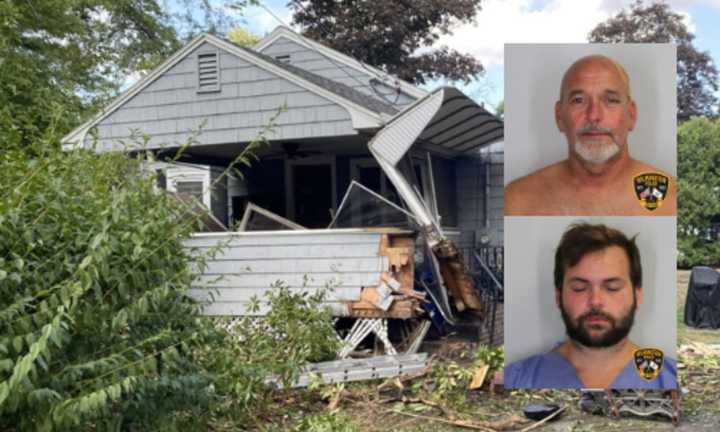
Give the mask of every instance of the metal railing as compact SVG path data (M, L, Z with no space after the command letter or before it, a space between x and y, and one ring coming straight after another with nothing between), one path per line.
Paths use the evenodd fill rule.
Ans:
M468 266L469 273L473 278L475 282L475 286L481 299L484 309L483 313L485 326L489 333L489 344L493 344L495 332L498 305L502 306L504 299L504 248L500 246L480 246L472 248L465 248L462 252Z

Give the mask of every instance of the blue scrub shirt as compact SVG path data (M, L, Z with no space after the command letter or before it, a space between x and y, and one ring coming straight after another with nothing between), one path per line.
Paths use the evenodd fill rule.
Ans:
M509 388L586 388L577 375L573 365L555 350L549 352L529 357L511 364L505 368L504 377L504 387ZM656 377L649 381L642 378L636 369L633 359L628 363L615 378L609 387L613 389L677 389L676 361L665 357L660 373Z

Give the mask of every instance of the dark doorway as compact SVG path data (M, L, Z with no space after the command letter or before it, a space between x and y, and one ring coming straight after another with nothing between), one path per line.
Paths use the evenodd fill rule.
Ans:
M292 166L293 174L294 218L294 222L309 228L326 228L332 219L330 211L333 207L332 194L332 167L328 164L299 164Z

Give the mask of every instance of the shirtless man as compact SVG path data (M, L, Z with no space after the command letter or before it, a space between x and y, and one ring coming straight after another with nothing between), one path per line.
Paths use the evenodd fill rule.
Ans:
M642 271L639 251L633 239L629 239L621 232L603 225L578 224L570 227L564 234L556 251L554 275L556 304L566 327L567 339L549 351L529 357L511 364L505 368L505 387L510 388L568 388L669 389L677 387L675 361L664 357L660 350L649 348L642 349L629 338L636 310L643 304Z
M505 215L676 215L676 179L648 164L631 158L628 149L628 133L634 129L637 118L637 107L630 94L629 78L623 67L608 57L595 55L582 58L576 62L566 71L561 84L560 99L555 105L555 119L559 130L566 135L569 153L568 158L512 182L505 188ZM656 173L666 177L669 183L659 206L651 211L641 204L635 190L634 177L644 173Z

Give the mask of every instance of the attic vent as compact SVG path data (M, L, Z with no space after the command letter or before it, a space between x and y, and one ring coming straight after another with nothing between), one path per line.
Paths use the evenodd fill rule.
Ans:
M278 61L285 63L290 63L291 58L289 53L285 55L281 55L275 56L275 59Z
M205 92L220 91L220 86L219 56L217 52L206 52L198 54L198 92Z

